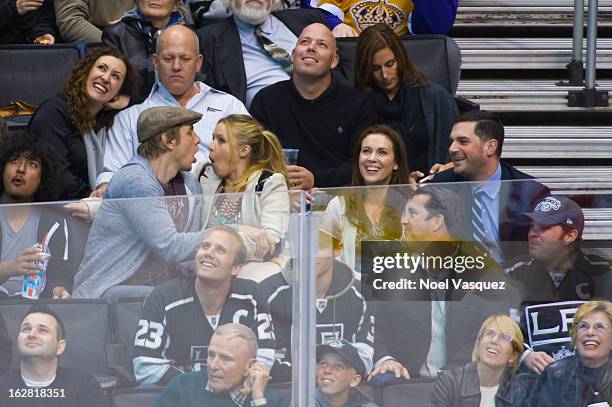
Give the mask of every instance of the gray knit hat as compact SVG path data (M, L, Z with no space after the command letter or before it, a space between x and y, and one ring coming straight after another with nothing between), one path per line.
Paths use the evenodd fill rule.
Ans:
M160 106L147 109L139 115L137 123L137 133L139 142L141 143L154 136L165 132L174 127L185 124L189 124L197 122L201 119L202 114L182 107L176 107Z

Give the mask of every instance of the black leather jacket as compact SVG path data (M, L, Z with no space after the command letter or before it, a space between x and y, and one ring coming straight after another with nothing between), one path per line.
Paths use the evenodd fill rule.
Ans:
M440 371L434 386L431 405L433 407L479 407L481 397L479 380L477 372L476 363L471 362L462 366L458 366L448 370ZM502 389L507 381L509 374L507 371L502 377L500 382L499 389Z
M594 391L599 392L608 403L612 403L612 360L609 359L607 365L597 370L587 368L579 355L574 355L555 362L547 367L540 376L529 404L530 407L581 407L593 402Z

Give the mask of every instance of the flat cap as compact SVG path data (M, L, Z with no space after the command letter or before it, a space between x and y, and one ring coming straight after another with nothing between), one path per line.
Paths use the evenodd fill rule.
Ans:
M201 119L202 114L182 107L158 106L147 109L139 115L137 123L137 134L139 142L141 143L154 136L165 132L174 127L185 124L189 124L197 122Z

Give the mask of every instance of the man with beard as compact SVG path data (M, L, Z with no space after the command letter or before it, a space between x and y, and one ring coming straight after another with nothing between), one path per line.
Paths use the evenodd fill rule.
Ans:
M41 268L34 263L43 259L43 247L34 245L46 241L47 253L51 255L48 263L46 288L41 295L47 297L65 298L67 293L72 287L73 276L78 266L78 259L74 256L71 235L71 223L57 206L26 205L30 203L56 200L59 182L58 171L58 162L55 154L46 143L39 141L35 142L27 131L25 134L10 134L3 138L0 145L0 168L2 176L0 184L0 272L0 296L10 296L21 295L24 275L37 274Z
M157 106L149 108L140 114L137 124L137 133L139 142L138 153L114 175L105 192L104 199L96 215L88 238L84 256L74 282L74 296L80 298L112 298L145 296L155 286L167 281L180 271L180 263L190 260L204 232L200 230L201 202L187 197L201 194L201 187L189 170L196 160L195 156L199 149L200 138L194 130L195 124L202 118L202 114L185 108ZM118 198L150 198L146 199L122 199Z
M533 309L528 315L524 312L520 313L523 321L522 327L529 346L523 357L524 365L534 372L540 374L551 363L569 354L560 351L564 345L568 348L569 332L566 337L567 341L559 343L559 337L555 337L556 343L543 344L547 340L541 334L548 328L557 324L559 313L572 313L577 305L573 301L584 301L594 298L610 298L611 292L608 282L611 276L609 262L598 256L585 253L581 245L584 225L584 215L579 205L570 199L562 196L546 197L537 204L533 212L524 215L530 219L529 238L529 255L517 258L510 262L505 271L509 277L520 282L523 289L522 307L546 303L546 306ZM534 318L537 322L537 329L527 329L528 324L532 325ZM532 342L539 342L534 349Z
M326 23L321 11L309 9L294 9L272 12L272 0L229 0L233 15L218 23L197 30L200 38L201 53L205 55L204 68L208 84L213 87L230 93L245 103L248 108L255 95L266 86L289 79L293 70L290 54L293 50L300 32L309 24L317 22Z

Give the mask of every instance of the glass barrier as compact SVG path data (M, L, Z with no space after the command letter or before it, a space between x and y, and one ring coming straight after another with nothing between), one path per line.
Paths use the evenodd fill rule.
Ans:
M0 260L0 355L0 372L12 372L0 379L1 402L22 397L67 397L80 396L101 386L112 406L205 405L213 400L242 404L266 398L269 405L366 405L367 400L383 407L445 405L483 399L490 405L528 405L528 400L552 400L589 366L594 385L589 399L572 405L596 404L605 394L612 329L608 317L612 288L611 262L612 206L611 191L575 184L556 185L529 180L473 185L469 183L387 186L317 190L312 193L222 194L211 196L127 199L47 204L0 206L1 245ZM49 349L58 356L61 375L43 391L24 384L20 372L34 381L43 377L28 375ZM566 380L560 384L540 373L549 362L568 357ZM33 305L46 305L63 322L63 330L44 310L25 316ZM469 387L469 401L452 392L462 385ZM609 302L592 303L597 297Z
M281 270L300 270L300 216L306 205L304 193L263 192L253 193L130 199L88 200L78 202L23 205L0 205L0 377L0 406L21 398L62 398L62 405L81 406L108 398L112 405L152 406L159 397L161 405L183 405L209 395L247 400L255 395L282 350L278 347L267 301L277 288L274 277L282 277ZM41 370L54 372L56 380L44 388L34 389L23 382L22 375L32 381L42 381ZM203 392L176 396L190 383L204 383L199 387ZM280 387L286 401L290 400L291 382ZM291 321L292 299L289 295L285 315Z
M610 385L612 330L612 274L610 270L612 250L612 192L606 183L583 183L578 180L522 180L485 183L426 184L418 186L380 186L318 190L308 198L318 225L318 254L315 262L316 320L317 366L315 399L323 405L365 405L365 399L384 407L405 406L495 405L512 406L545 405L561 395L573 394L575 386L584 385L584 366L592 368L592 393L585 386L584 400L559 400L554 405L586 405L609 401L600 389ZM549 363L570 357L557 365L566 370L562 380L543 370Z

